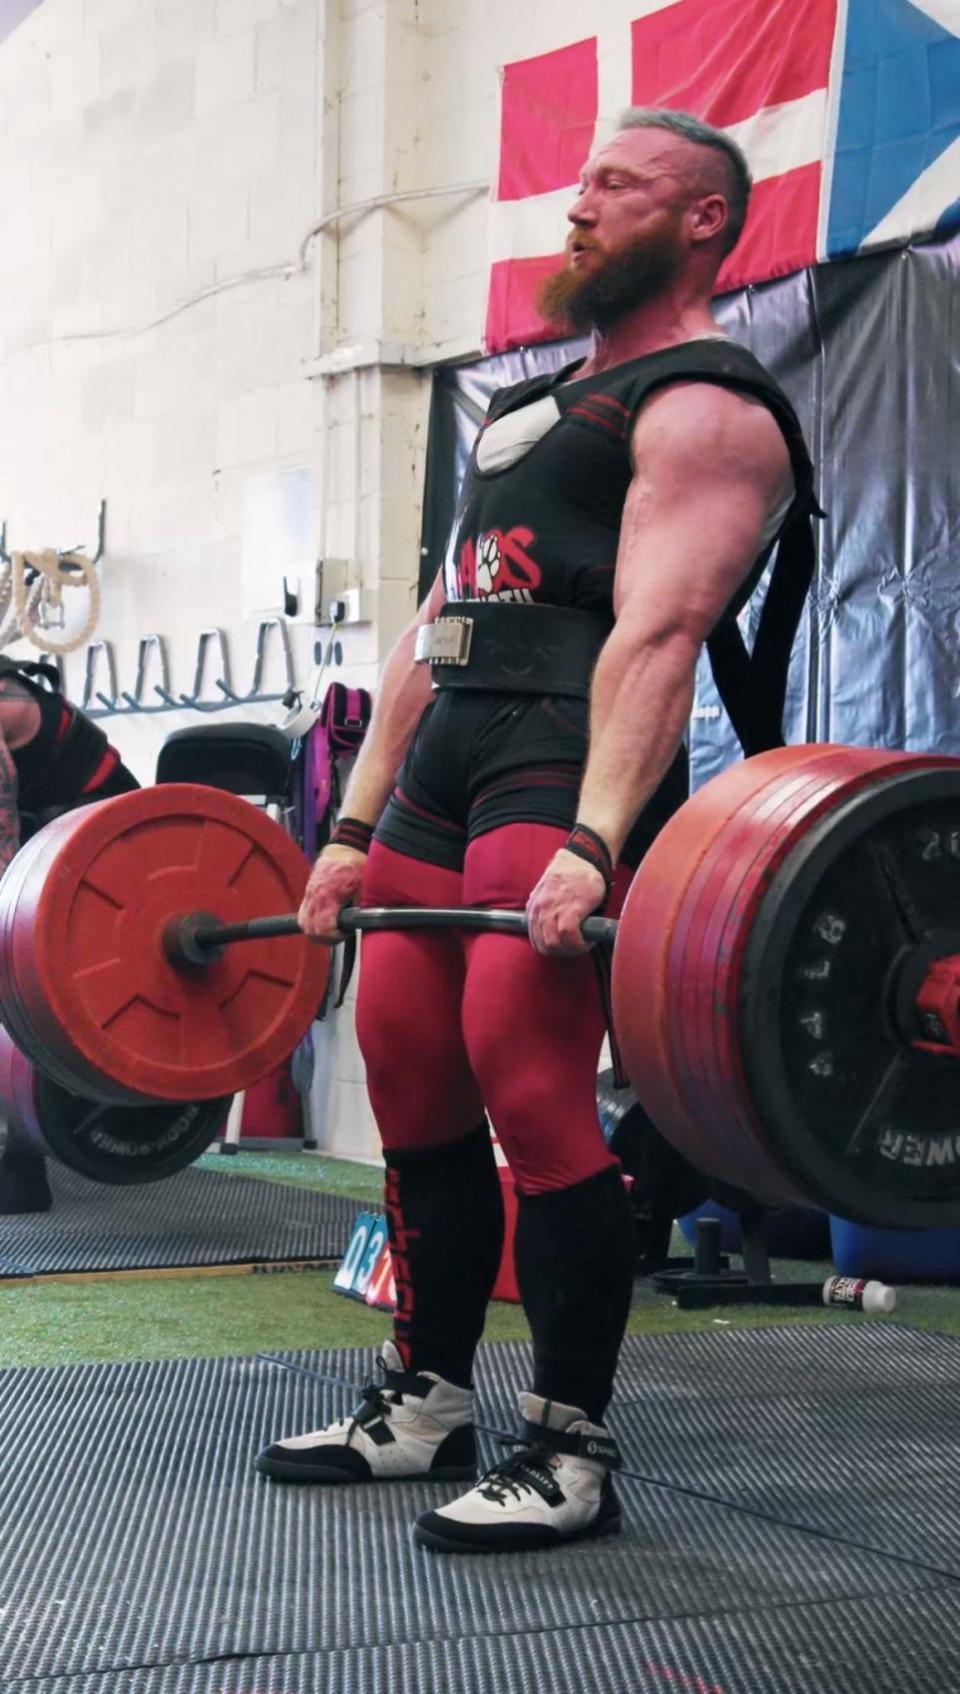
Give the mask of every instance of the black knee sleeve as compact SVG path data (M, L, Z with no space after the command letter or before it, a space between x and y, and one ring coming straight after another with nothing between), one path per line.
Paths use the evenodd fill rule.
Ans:
M459 1141L426 1151L386 1152L385 1201L398 1302L394 1323L395 1341L409 1369L434 1371L452 1383L469 1386L474 1353L483 1330L486 1310L502 1254L504 1220L502 1196L487 1120Z
M619 1167L611 1167L573 1186L534 1195L519 1195L515 1255L518 1284L532 1332L535 1364L534 1391L541 1396L583 1409L592 1421L601 1421L609 1401L631 1299L636 1260L635 1236L631 1210Z

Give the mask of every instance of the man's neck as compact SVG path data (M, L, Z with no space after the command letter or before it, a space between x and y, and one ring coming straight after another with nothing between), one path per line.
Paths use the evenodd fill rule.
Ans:
M690 302L681 307L672 299L654 301L639 307L601 329L592 331L590 351L576 378L598 373L618 364L691 340L720 333L705 301Z

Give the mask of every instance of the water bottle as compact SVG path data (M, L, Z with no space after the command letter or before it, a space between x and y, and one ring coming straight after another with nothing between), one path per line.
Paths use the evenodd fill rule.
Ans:
M872 1314L893 1312L896 1304L896 1290L878 1281L839 1276L833 1276L825 1281L822 1292L823 1305L828 1306L839 1306Z

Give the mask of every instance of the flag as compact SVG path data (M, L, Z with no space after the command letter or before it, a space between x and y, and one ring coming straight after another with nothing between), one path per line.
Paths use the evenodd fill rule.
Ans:
M610 66L629 65L629 86L618 89L619 103L683 109L732 134L746 154L755 182L745 231L718 277L718 292L772 279L816 262L911 239L960 222L960 0L680 0L649 6L639 18L622 12L620 0L606 0L606 34L504 67L502 78L500 167L490 215L491 264L485 342L490 352L551 338L534 307L539 284L559 265L580 168L594 144L615 128L617 106L603 94L612 87Z

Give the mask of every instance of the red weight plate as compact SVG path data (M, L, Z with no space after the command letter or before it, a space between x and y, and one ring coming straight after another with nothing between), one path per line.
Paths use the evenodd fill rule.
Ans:
M731 966L752 923L765 885L793 842L849 792L849 762L843 749L833 756L772 773L767 787L729 821L702 871L689 888L684 922L672 962L673 1015L671 1019L671 1059L674 1078L697 1120L711 1123L717 1158L729 1180L774 1205L804 1204L804 1195L792 1184L790 1160L782 1158L774 1127L759 1122L749 1099L739 1053L738 999L739 971L731 976Z
M774 874L819 820L839 811L853 796L884 785L891 776L955 764L952 760L860 749L836 749L834 757L813 762L814 780L775 816L769 806L727 826L724 843L731 856L726 876L720 866L711 887L703 886L690 926L683 977L693 990L684 1018L674 1020L674 1074L684 1089L691 1111L716 1115L716 1101L726 1101L724 1159L729 1159L730 1179L761 1194L756 1181L766 1184L762 1196L781 1204L819 1198L804 1192L794 1153L779 1125L758 1114L746 1077L741 1041L741 969L744 952ZM716 1016L715 1008L726 1007L728 1015ZM792 776L802 760L795 755ZM776 803L776 789L771 789L770 801ZM785 771L786 787L794 786Z
M643 1104L665 1134L691 1162L776 1204L794 1203L801 1198L777 1144L775 1126L761 1125L750 1098L739 1051L738 1004L740 961L765 888L790 849L824 813L892 771L952 762L925 757L826 745L780 749L733 767L694 796L661 833L637 874L622 916L614 962L614 1015L626 1067Z
M238 943L200 971L174 967L163 952L162 935L169 920L199 909L228 923L297 908L309 872L307 859L280 828L248 802L223 792L192 785L165 785L122 796L62 817L28 844L29 863L0 895L0 1011L20 1041L24 1023L30 1027L26 1049L55 1080L88 1098L123 1102L208 1099L244 1089L279 1064L292 1050L317 1012L329 968L329 950L289 937Z
M725 863L725 832L756 800L762 807L769 784L782 780L783 765L798 748L763 755L733 766L696 793L665 826L648 852L633 881L621 916L613 965L613 1017L625 1067L644 1106L667 1138L694 1164L717 1175L717 1114L725 1102L717 1101L709 1114L692 1113L674 1075L673 1048L683 941L687 930L691 886L710 874L717 859ZM807 765L815 755L834 754L835 748L803 748Z

